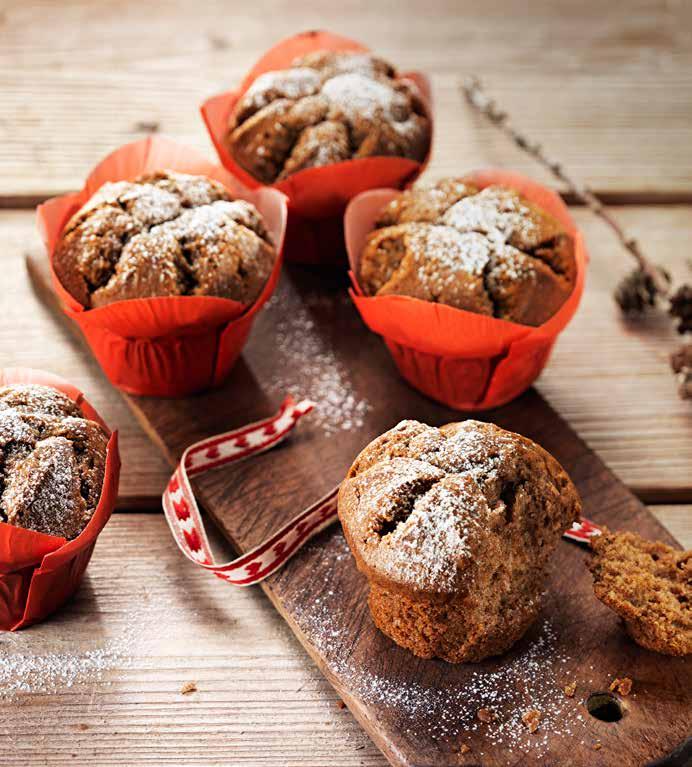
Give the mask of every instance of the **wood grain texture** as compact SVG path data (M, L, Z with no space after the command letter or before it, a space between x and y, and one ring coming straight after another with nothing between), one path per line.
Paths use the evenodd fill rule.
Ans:
M680 341L665 317L653 318L637 326L624 323L611 297L613 286L631 265L610 232L586 210L573 207L573 213L585 233L591 257L584 298L577 315L559 339L551 360L538 382L538 389L627 486L650 502L692 500L692 425L689 402L679 400L666 358ZM0 253L15 300L11 304L6 324L0 330L0 359L42 366L80 382L110 422L119 425L123 434L124 467L121 494L129 506L143 498L156 505L168 471L143 434L124 409L89 357L70 335L60 331L54 320L30 293L21 259L29 252L42 264L43 258L31 213L0 212L0 227L7 245ZM692 236L692 210L689 206L643 207L616 207L615 214L640 240L644 248L680 281L687 277L685 244ZM21 332L28 343L17 346L15 340ZM274 315L270 306L265 321L270 324ZM27 321L26 305L35 307Z
M256 589L235 589L191 566L178 554L162 515L115 514L99 539L85 582L73 602L48 622L14 635L0 635L0 733L3 767L84 765L142 767L169 765L196 767L270 767L384 767L384 759L350 715L338 705L339 698L312 663L281 619ZM90 651L105 656L104 669L97 673L87 661L70 686L60 679L48 693L30 692L6 696L8 665L14 660L62 654L62 667L70 668L70 659L85 658ZM198 692L183 697L180 692L183 684L195 681ZM231 553L221 538L213 535L212 544L221 552Z
M179 556L162 517L145 514L115 514L100 538L84 584L73 601L50 621L15 635L0 636L0 674L9 657L44 657L57 651L79 656L114 645L124 650L102 674L78 674L71 687L59 682L49 693L24 693L0 698L0 736L3 742L3 766L97 764L101 767L144 767L169 764L208 767L241 763L245 767L384 767L386 761L349 714L339 707L338 696L312 663L271 605L253 589L235 589L199 571ZM687 534L679 539L686 548L692 546L692 506L674 508L669 512L687 519ZM211 527L212 543L221 556L230 554L230 548ZM185 697L179 693L184 683L194 681L199 692ZM132 640L126 640L134 621L142 624ZM152 615L142 618L142 609Z
M594 599L582 550L563 542L554 556L543 613L511 654L473 666L417 660L379 633L369 617L366 602L367 587L344 546L343 538L335 525L261 586L356 718L393 765L459 765L461 744L471 745L471 754L460 763L500 765L516 752L536 764L556 764L569 757L577 764L638 764L666 754L689 734L685 691L692 682L692 667L682 659L665 658L641 649L625 636L615 615ZM430 402L402 383L378 338L367 332L349 301L342 300L343 277L295 267L286 269L273 310L260 315L252 341L224 387L208 394L177 400L125 397L138 417L173 462L192 441L268 414L277 403L262 383L271 380L277 361L270 353L278 325L310 308L311 326L347 373L354 398L367 398L371 406L358 429L343 429L335 438L315 419L302 426L288 444L231 469L205 474L194 483L203 504L236 550L246 551L340 481L355 454L368 441L403 418L414 417L435 425L458 419L459 415ZM578 707L569 713L580 733L545 730L539 743L504 739L483 728L473 729L475 673L498 674L498 669L522 666L545 631L553 637L551 649L541 651L541 664L531 673L540 688L574 679L583 691L609 675L634 675L641 679L636 700L628 703L626 715L616 728L591 718L577 720ZM509 405L481 416L537 440L560 460L577 485L588 517L615 528L635 529L647 537L674 540L534 390ZM501 708L517 682L509 674L496 682L498 707L506 720L513 712ZM421 691L426 704L409 709L411 690ZM427 704L454 692L453 708ZM299 361L283 360L288 379ZM603 745L594 762L593 747L597 741ZM531 692L520 704L532 707ZM646 723L651 720L658 722L654 732Z
M684 549L692 549L692 506L681 504L676 505L657 505L648 507L661 524L665 526L681 544Z
M665 313L651 316L643 321L626 322L612 299L613 287L631 267L630 261L609 230L585 209L572 209L579 226L583 228L591 258L582 305L573 321L559 339L550 362L538 382L538 389L589 445L593 447L625 484L646 501L689 500L692 487L692 407L677 396L676 383L669 366L669 354L682 342ZM625 206L613 209L614 214L632 236L636 237L650 258L670 270L675 282L689 282L692 276L684 243L692 237L692 208L685 206L668 206L657 209Z
M323 27L363 40L404 69L421 69L432 76L437 118L436 143L431 170L436 173L488 164L503 165L536 174L530 161L462 103L457 87L461 78L471 73L482 75L490 91L533 138L540 140L596 189L621 198L676 197L692 195L692 168L681 159L688 155L692 131L692 9L688 3L641 0L607 6L594 0L561 2L558 13L552 0L539 0L513 13L505 0L473 0L461 4L449 0L382 2L365 7L355 0L322 5L305 0L263 0L251 12L218 0L202 3L175 2L162 7L129 0L103 3L2 0L0 22L0 91L4 95L0 134L1 197L25 201L79 186L86 172L104 153L156 129L213 154L197 108L204 98L234 86L262 52L280 38L308 28Z

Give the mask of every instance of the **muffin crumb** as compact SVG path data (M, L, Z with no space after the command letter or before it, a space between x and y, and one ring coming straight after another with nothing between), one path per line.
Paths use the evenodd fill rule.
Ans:
M609 688L610 692L617 692L624 697L628 696L632 689L632 681L628 676L623 678L616 678L611 684Z
M477 711L477 717L481 722L488 723L494 721L495 717L494 713L490 709L486 708L482 708Z
M566 685L563 689L565 695L570 698L574 697L576 691L577 685L576 681L572 681Z
M534 733L538 730L541 717L540 712L536 709L530 709L523 714L521 718L524 723L527 727L530 733Z
M189 695L198 691L196 682L192 681L188 681L182 685L180 690L180 694L185 696Z

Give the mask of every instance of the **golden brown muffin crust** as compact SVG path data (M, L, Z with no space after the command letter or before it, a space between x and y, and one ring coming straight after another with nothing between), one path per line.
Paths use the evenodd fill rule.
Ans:
M257 298L272 269L276 256L261 215L254 206L243 200L233 200L222 184L204 177L165 171L143 176L132 182L105 183L66 225L53 260L55 271L63 286L85 307L96 307L122 300L157 296L210 295L251 303Z
M382 209L361 255L359 273L361 287L367 295L405 295L531 326L540 325L558 311L573 289L576 277L576 267L573 238L563 230L559 222L512 190L492 185L480 190L466 179L445 179L432 186L416 187L399 195Z
M16 526L71 539L79 534L91 518L98 504L104 479L107 445L107 436L100 425L82 417L77 405L61 393L49 387L34 385L12 385L0 388L0 520Z
M613 533L605 529L602 534L592 539L591 544L594 555L589 565L594 581L594 592L601 601L622 617L629 633L637 643L650 650L669 655L682 656L692 654L692 551L677 550L659 541L649 541L634 533L626 532Z
M564 530L578 517L580 506L577 492L563 469L546 451L523 437L491 425L470 420L437 429L415 421L405 421L372 442L357 457L339 492L339 517L358 566L370 582L369 606L377 626L398 643L423 657L441 657L454 662L476 660L505 651L525 632L539 609L546 564Z
M427 153L430 142L430 127L418 89L412 82L398 78L392 66L383 60L366 53L318 51L294 61L289 69L267 72L257 77L236 105L229 124L228 141L230 150L238 163L253 176L266 183L284 179L303 168L320 167L348 159L375 156L399 156L422 161Z

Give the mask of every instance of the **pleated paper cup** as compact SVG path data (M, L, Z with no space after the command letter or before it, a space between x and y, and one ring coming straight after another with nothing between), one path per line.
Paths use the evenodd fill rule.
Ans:
M432 144L423 163L400 157L372 157L355 159L300 171L271 186L288 196L289 216L285 256L288 261L317 264L332 264L345 262L343 226L343 213L350 200L366 190L382 187L401 189L411 184L424 169L430 156ZM266 72L288 68L295 59L318 50L369 52L368 48L355 41L323 31L309 31L285 39L270 49L253 67L238 90L224 92L202 103L201 112L222 165L251 189L262 184L236 163L226 142L230 118L236 104L257 77ZM418 85L432 130L432 107L429 81L422 73L413 72L400 75Z
M255 315L272 294L279 279L287 218L286 197L278 190L260 187L249 189L223 168L209 162L196 152L163 137L151 137L119 148L97 165L80 192L51 199L37 208L38 225L49 256L54 288L67 315L76 322L106 375L115 386L131 394L159 396L182 396L217 386L223 382L240 354L250 331ZM85 308L64 288L53 268L53 258L63 230L68 221L105 182L128 180L161 169L206 176L222 183L233 196L253 203L262 215L277 252L277 259L261 294L253 304L246 305L230 299L208 296L176 296L130 299L95 308Z
M98 536L111 516L117 497L120 465L117 432L110 432L107 426L78 389L57 376L42 371L25 368L7 368L0 371L0 386L18 383L40 384L59 390L77 403L84 417L101 424L109 436L103 485L99 502L91 519L79 536L71 540L30 530L0 522L0 629L14 631L42 620L57 610L70 598L80 585Z
M367 326L382 337L404 379L424 394L452 408L462 410L482 410L497 407L517 397L532 384L548 361L555 340L575 313L582 295L588 256L582 234L577 228L565 204L555 192L517 173L494 169L488 169L464 175L478 186L501 185L515 190L560 221L575 242L576 278L573 291L559 310L541 326L531 327L439 304L405 296L366 296L358 284L360 254L382 208L400 193L392 189L373 190L360 195L349 204L345 216L345 233L353 287L350 292L353 300Z

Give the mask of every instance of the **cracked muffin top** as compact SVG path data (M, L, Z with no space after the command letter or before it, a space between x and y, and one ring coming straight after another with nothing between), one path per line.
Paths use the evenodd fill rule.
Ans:
M0 521L39 532L71 539L79 535L93 515L100 497L104 478L108 438L100 425L83 417L78 406L64 394L49 387L30 384L20 385L16 384L0 388Z
M258 297L274 265L276 254L261 215L253 205L241 199L233 199L223 185L206 177L163 171L139 177L133 181L110 182L103 185L70 220L64 230L53 259L54 269L63 286L85 307L97 307L127 299L161 296L203 295L227 298L248 304Z
M504 589L516 570L541 571L563 531L580 515L579 495L565 471L551 455L530 440L487 423L470 420L435 428L416 421L404 421L372 442L357 457L339 491L339 516L360 570L391 589L439 594L452 593L473 581L487 583L489 588Z
M625 622L627 629L635 641L647 649L664 654L679 656L692 655L692 551L677 550L659 541L649 541L634 533L628 532L613 533L605 529L602 534L590 540L594 556L589 565L594 581L594 591L598 599L618 614Z
M512 190L499 186L489 186L481 190L465 179L441 180L433 186L420 186L404 192L384 207L377 218L375 230L369 234L360 259L359 282L366 295L404 295L530 326L541 325L559 310L572 291L576 277L574 241L557 220Z
M412 81L399 77L390 63L367 53L318 51L295 60L289 69L267 72L259 76L240 99L231 115L227 139L230 151L239 165L256 178L265 183L281 180L305 168L317 167L351 159L375 156L398 156L422 162L427 154L430 143L430 122L426 115L419 90Z

